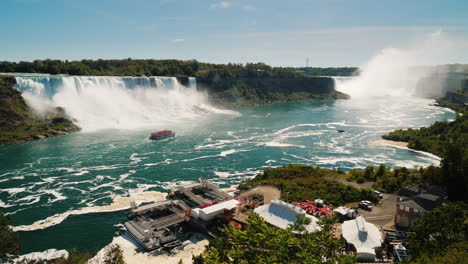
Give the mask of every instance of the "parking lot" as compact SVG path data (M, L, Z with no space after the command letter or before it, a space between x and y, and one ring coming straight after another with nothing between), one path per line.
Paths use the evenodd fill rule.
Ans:
M396 212L396 201L397 197L396 194L387 194L383 193L383 199L381 199L380 204L373 204L372 211L367 211L363 209L359 208L358 213L363 216L367 221L376 225L379 227L383 227L385 226L389 227L394 225L394 220ZM352 187L361 188L366 187L371 188L373 182L368 182L361 184L354 182L349 182L342 178L337 180L344 184L354 186Z

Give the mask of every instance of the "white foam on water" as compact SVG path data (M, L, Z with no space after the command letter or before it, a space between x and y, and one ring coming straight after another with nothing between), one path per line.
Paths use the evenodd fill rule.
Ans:
M32 195L24 197L20 199L16 200L16 202L29 201L25 203L21 203L14 206L21 206L30 205L39 202L42 194L38 194L40 195Z
M17 187L19 188L14 188L0 189L0 191L7 192L10 194L8 195L16 195L18 193L25 192L26 190L26 188L24 187Z
M82 170L82 171L76 173L70 174L74 176L79 176L84 175L89 173L90 172L86 170Z
M93 213L110 212L126 210L131 208L131 202L141 203L144 202L161 201L165 199L167 194L159 192L152 191L148 192L130 193L130 197L115 196L111 204L107 205L88 207L72 210L62 213L54 215L42 220L37 221L29 225L25 225L15 226L12 227L13 231L30 231L43 229L59 224L65 220L68 216L73 215L77 215Z

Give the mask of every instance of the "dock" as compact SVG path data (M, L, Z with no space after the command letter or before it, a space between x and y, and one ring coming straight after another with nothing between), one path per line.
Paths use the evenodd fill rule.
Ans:
M229 195L222 191L215 185L209 181L200 177L198 182L176 187L170 190L170 194L167 200L145 204L138 206L135 205L130 211L129 220L124 225L130 233L145 249L150 250L177 245L177 241L174 235L170 231L170 227L186 222L190 221L192 209L209 207L214 203L220 203L234 199Z

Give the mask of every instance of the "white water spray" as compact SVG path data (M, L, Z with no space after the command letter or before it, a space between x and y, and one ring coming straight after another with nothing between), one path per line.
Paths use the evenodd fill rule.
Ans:
M444 95L446 90L445 84L447 76L447 71L446 67L433 67L423 66L435 61L439 61L450 47L450 41L443 37L440 32L436 32L418 44L405 49L399 48L386 48L382 50L368 62L360 68L361 72L358 77L343 80L337 79L336 81L338 90L348 94L352 97L361 97L392 96L399 97L416 96L434 98L440 97Z
M58 106L65 108L67 114L71 116L83 130L88 131L117 128L122 129L130 129L144 127L163 127L177 121L194 119L207 112L213 112L213 107L208 106L207 94L197 91L195 78L190 78L187 86L181 85L175 77L99 77L85 76L81 77L75 76L24 76L17 78L17 89L23 92L23 96L28 104L40 115L44 115L46 111Z

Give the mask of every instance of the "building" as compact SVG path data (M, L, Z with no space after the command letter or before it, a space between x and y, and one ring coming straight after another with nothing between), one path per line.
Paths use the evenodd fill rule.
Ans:
M305 226L306 232L313 232L321 229L318 223L318 219L315 217L307 214L305 210L280 200L272 200L271 203L257 207L254 212L261 216L266 222L272 225L276 226L280 228L285 229L292 225L296 224L295 218L298 216L306 217L312 220L309 225Z
M446 203L446 197L447 198L445 190L441 187L436 185L429 186L425 186L422 184L416 184L398 192L397 197L395 222L398 227L407 228L411 228L414 224L415 221L421 218L429 211Z
M226 212L231 215L234 213L234 209L241 203L234 199L230 199L232 200L225 201L212 205L201 208L193 208L190 213L191 219L191 223L199 227L204 229L208 229L213 222L213 220L217 217L221 215L226 215Z
M348 245L357 255L357 260L360 262L374 262L376 257L376 248L380 248L382 243L382 236L380 232L376 226L370 223L366 222L362 216L358 216L357 218L353 220L345 221L342 225L342 234L343 238L347 241Z

